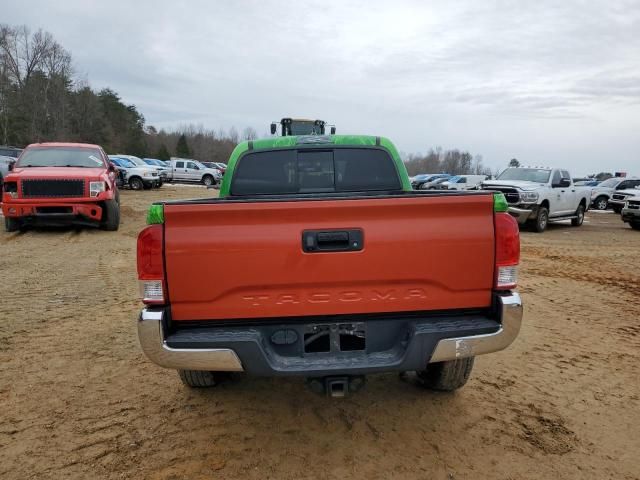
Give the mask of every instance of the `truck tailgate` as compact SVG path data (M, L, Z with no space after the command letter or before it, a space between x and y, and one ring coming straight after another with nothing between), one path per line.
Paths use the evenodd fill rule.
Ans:
M490 306L494 272L494 243L493 198L491 194L464 194L460 195L417 195L343 199L295 199L276 201L229 201L165 204L165 263L171 313L173 321L239 319L419 311L485 307ZM303 231L325 232L357 230L363 233L362 250L308 253L303 250Z

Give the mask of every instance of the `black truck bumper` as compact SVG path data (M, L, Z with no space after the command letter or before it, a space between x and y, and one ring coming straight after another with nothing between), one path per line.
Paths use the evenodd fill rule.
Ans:
M296 322L267 321L239 325L228 323L217 326L168 327L168 310L147 308L141 312L138 324L138 335L143 350L149 359L161 366L174 369L220 371L244 371L250 374L264 376L301 375L305 376L354 375L388 371L407 371L424 369L427 363L451 360L499 351L511 344L518 334L522 319L522 304L518 293L496 294L493 308L482 313L413 315L384 316L374 319L331 317L312 321Z

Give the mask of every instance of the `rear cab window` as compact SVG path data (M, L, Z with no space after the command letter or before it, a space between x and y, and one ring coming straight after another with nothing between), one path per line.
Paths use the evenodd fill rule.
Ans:
M379 148L339 148L292 149L249 152L239 159L233 175L230 192L232 196L309 193L322 193L360 191L394 191L402 189L400 178L392 158L386 150Z

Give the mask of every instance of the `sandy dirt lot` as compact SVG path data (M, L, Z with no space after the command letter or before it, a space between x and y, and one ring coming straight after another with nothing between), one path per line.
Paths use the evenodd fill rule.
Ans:
M3 286L0 301L0 479L108 478L197 479L401 478L406 479L640 479L640 237L613 214L589 213L583 228L555 224L543 235L524 232L520 291L526 303L525 323L519 339L506 351L478 358L470 382L455 395L423 391L410 380L393 374L372 376L363 392L344 400L325 399L307 390L300 379L240 378L211 391L190 391L181 384L176 373L152 365L141 353L136 336L136 317L140 307L135 269L135 242L151 200L212 195L202 188L164 186L160 191L122 192L122 225L119 232L74 229L0 233L0 268Z

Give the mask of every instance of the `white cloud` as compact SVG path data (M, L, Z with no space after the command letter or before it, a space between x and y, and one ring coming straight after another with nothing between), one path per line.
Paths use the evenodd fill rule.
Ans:
M70 1L63 2L25 1L3 7L3 21L48 30L73 54L78 72L86 72L94 87L110 86L141 109L150 124L165 127L194 121L213 128L250 125L264 133L270 121L287 115L323 118L335 122L341 132L382 134L391 137L404 152L425 150L431 146L460 147L483 155L487 163L500 166L515 155L526 163L559 164L581 173L607 169L640 173L640 26L640 7L635 1L496 2L297 2L259 1L215 2L178 2Z

